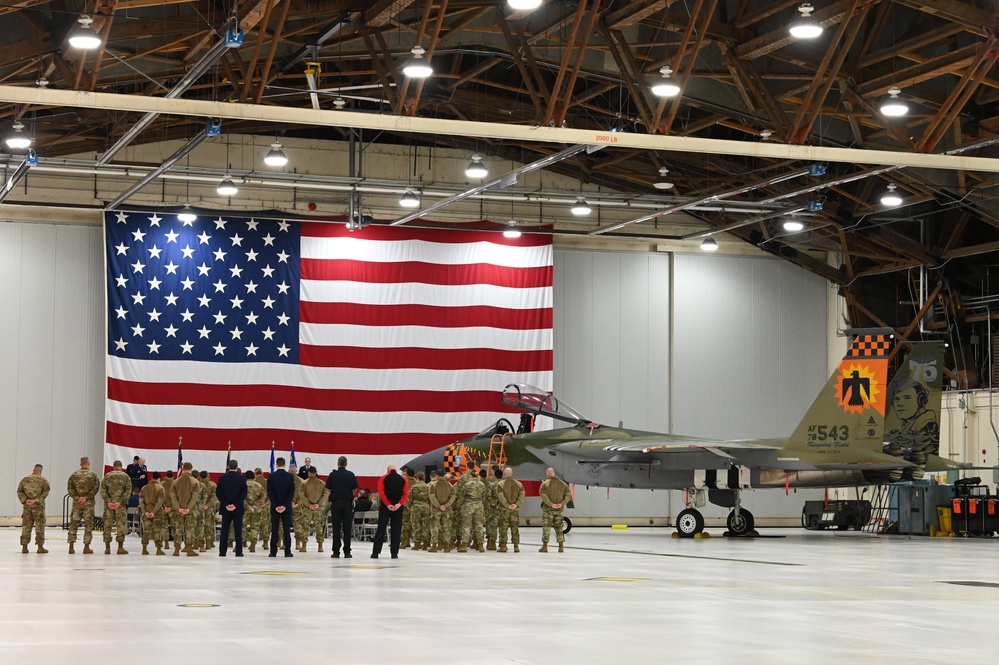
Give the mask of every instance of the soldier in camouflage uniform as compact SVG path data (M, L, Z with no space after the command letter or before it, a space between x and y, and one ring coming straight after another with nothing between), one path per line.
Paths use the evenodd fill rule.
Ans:
M299 536L302 529L301 521L303 517L303 512L301 506L298 502L298 495L304 480L298 474L298 466L292 463L288 468L288 472L292 475L295 483L295 492L292 504L292 513L291 518L292 530L295 535L296 542L295 546L297 550L301 548L301 542ZM278 533L279 541L277 545L278 549L284 548L283 537L283 529L278 529ZM268 526L263 527L268 529Z
M127 519L127 504L132 488L131 478L123 471L121 461L115 460L112 471L105 475L100 488L101 497L105 504L104 521L104 532L105 554L111 554L112 523L116 529L117 554L128 554L124 547Z
M543 511L542 520L542 546L539 551L548 553L548 544L550 537L549 530L554 529L559 547L558 552L564 552L564 541L565 537L562 528L562 521L565 505L569 501L571 494L568 484L556 477L554 469L548 468L546 472L547 479L542 483L540 490Z
M94 518L94 499L99 490L100 480L96 474L90 470L90 462L88 457L82 457L80 463L82 467L70 475L67 485L67 491L72 501L71 520L68 535L69 554L75 553L74 545L78 529L82 521L84 528L84 554L91 554L92 533Z
M423 472L418 472L411 483L409 497L407 503L407 513L411 515L412 533L414 541L414 550L428 550L430 546L430 518L431 514L430 493L430 487L424 480L425 476Z
M450 553L451 545L451 511L457 494L447 478L440 477L438 472L435 468L431 473L431 481L429 489L429 497L431 509L431 528L429 552L436 552L440 549Z
M503 479L497 482L495 486L495 494L500 504L498 552L507 552L507 531L511 531L514 552L519 552L519 526L520 516L519 509L526 496L525 489L522 483L513 477L513 469L508 467L503 472Z
M261 529L267 529L263 526L261 507L262 503L261 494L263 490L261 486L255 482L256 474L252 471L248 471L244 474L247 480L247 494L244 504L244 514L243 535L244 547L248 546L251 553L255 551ZM231 544L234 537L234 527L230 526L230 532L226 536Z
M269 496L267 492L267 481L261 469L258 467L254 470L255 476L254 480L263 488L261 508L259 518L261 522L260 535L262 543L262 550L269 550L270 528L268 517L270 514L270 507Z
M194 529L194 548L202 552L206 551L202 539L204 528L204 506L208 500L206 493L206 489L200 481L200 472L192 469L191 476L199 483L195 490L197 495L196 504L194 511L195 516Z
M142 487L139 494L139 511L141 515L142 529L142 555L148 555L148 544L151 539L154 543L156 548L155 555L164 555L163 546L165 538L164 519L163 509L166 502L166 495L162 485L162 478L158 472L153 472L151 482Z
M204 528L202 534L202 541L209 550L215 548L215 536L217 516L220 508L220 504L216 494L217 484L211 480L207 471L202 470L199 475L199 480L204 486L209 499L204 507L205 513Z
M454 546L459 545L461 533L462 511L464 501L464 497L461 490L465 483L467 483L470 477L473 472L466 465L460 465L459 470L460 474L457 480L453 485L456 497L455 502L452 508L452 537Z
M459 496L462 502L461 513L461 539L459 543L458 552L466 552L469 545L480 552L484 552L483 539L484 511L483 504L487 489L485 484L479 476L474 474L468 474L470 479L463 484L459 482Z
M198 480L192 477L191 472L194 466L189 462L185 462L180 477L176 478L171 487L170 501L176 517L175 549L173 555L179 557L182 540L184 544L186 556L199 556L198 552L194 549L197 503L200 497L201 486Z
M28 546L30 542L32 527L35 531L35 541L39 555L49 552L44 548L46 519L45 514L45 501L50 491L50 486L48 482L42 475L43 468L41 464L35 464L32 473L21 480L17 488L17 496L23 507L22 512L22 528L21 537L22 553L29 553Z
M401 532L401 540L400 549L407 549L410 545L413 533L413 525L411 511L407 509L403 515L403 520ZM400 472L407 484L409 491L411 491L413 486L416 481L414 470L405 465Z
M299 521L301 531L296 533L296 538L299 542L299 552L306 552L310 529L314 527L318 546L318 552L323 552L324 535L324 509L328 500L329 492L324 483L317 475L316 467L309 467L309 478L301 484L298 491L297 500L302 517Z
M176 512L173 510L170 498L172 485L175 479L173 469L165 471L165 477L162 483L165 495L163 526L165 532L164 537L164 547L172 537L176 541Z
M484 502L485 516L485 531L487 544L486 550L495 550L496 547L500 516L503 511L501 502L496 490L496 486L503 476L503 469L497 468L494 474L487 479L487 495Z

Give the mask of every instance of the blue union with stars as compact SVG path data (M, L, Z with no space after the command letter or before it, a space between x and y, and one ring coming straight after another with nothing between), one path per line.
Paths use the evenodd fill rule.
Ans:
M182 222L176 214L145 212L105 212L105 229L108 276L108 354L132 359L297 363L299 359L300 229L296 222L201 214L194 222Z

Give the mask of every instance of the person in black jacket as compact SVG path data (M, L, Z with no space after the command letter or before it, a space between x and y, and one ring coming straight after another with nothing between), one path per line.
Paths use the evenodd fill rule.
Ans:
M402 523L405 510L404 506L408 498L409 490L408 484L402 476L398 474L394 465L388 465L386 474L378 480L378 489L381 500L379 507L379 518L372 551L371 558L377 559L381 551L387 528L391 522L390 546L391 558L396 559L400 548Z
M216 491L216 495L220 503L220 508L222 515L222 534L219 545L219 557L226 557L228 541L227 535L231 524L234 530L235 556L242 557L242 526L245 501L247 497L247 480L238 470L238 461L233 459L228 462L228 471L219 478Z
M351 542L353 515L353 497L358 485L355 474L346 468L348 460L345 456L339 456L338 461L338 468L329 474L326 486L330 493L328 499L331 506L332 524L332 553L331 558L339 558L341 546L341 530L344 558L352 558L351 551Z
M278 538L278 526L280 521L283 529L285 557L292 557L291 546L291 526L292 504L296 491L296 485L293 476L285 468L285 460L282 456L276 459L277 469L269 476L267 484L267 491L270 502L271 520L271 533L269 557L276 557Z

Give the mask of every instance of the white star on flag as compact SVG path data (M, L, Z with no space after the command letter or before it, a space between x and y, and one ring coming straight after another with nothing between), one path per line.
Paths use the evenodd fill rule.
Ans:
M128 342L122 339L115 340L116 350L125 351L127 346Z
M237 266L234 266L230 268L230 270L232 277L239 278L240 278L242 273L243 269Z
M203 295L198 298L199 303L201 307L208 307L210 304L210 299L207 295Z
M116 246L115 247L117 253L116 255L126 255L129 248L122 242L122 243Z
M151 321L159 321L159 317L162 315L159 311L154 308L147 313Z
M279 293L282 294L286 294L289 288L291 287L283 281L278 285Z
M168 305L173 305L175 306L179 297L172 292L168 295L164 297Z
M252 324L256 324L257 319L258 317L255 313L251 312L249 313L251 314L246 315L246 317L248 325Z
M127 285L128 279L121 274L119 274L115 279L117 286L123 288Z
M247 227L251 230L256 230L258 225L260 223L251 218L247 223Z
M154 341L146 345L150 348L149 349L150 353L158 353L159 349L161 345L159 344L154 340Z
M137 337L141 337L145 329L140 324L136 324L136 325L130 329L133 331L133 335Z
M287 261L290 256L282 250L277 256L278 256L278 260L283 263L287 263Z
M133 304L140 305L144 305L144 300L146 296L140 293L136 293L131 296L133 299Z
M260 254L251 249L250 251L246 252L247 260L250 261L256 261L256 257Z
M180 235L172 230L165 234L168 243L172 242L176 244L176 239Z
M183 258L193 258L195 250L188 245L183 249L181 251L183 255Z
M278 223L280 231L288 232L290 225L287 221L282 221Z
M241 339L242 332L238 327L230 331L233 340L234 339Z
M213 220L216 226L216 230L224 230L227 221L220 217L218 219L214 220Z
M220 280L213 284L216 293L224 292L227 285Z
M268 246L273 246L273 241L274 243L275 238L268 233L269 234L265 235L262 239L265 245Z
M118 307L115 311L117 315L117 318L124 319L126 316L127 312L128 311L121 307Z
M159 226L159 222L163 219L154 213L149 219L151 226Z
M166 274L176 274L176 270L180 267L176 264L174 264L172 260L167 264L163 266L166 270Z
M207 339L209 336L211 331L204 326L202 326L202 328L197 330L201 338Z
M189 308L180 314L185 322L192 322L193 320L194 313L189 310Z
M193 345L186 341L182 344L181 345L182 353L186 353L190 354L192 353Z
M275 270L275 268L270 267L268 263L268 265L262 269L262 271L265 277L272 277L272 275Z
M273 305L275 301L268 296L269 297L264 298L262 302L265 308L273 308Z
M150 290L159 290L162 281L158 279L154 276L152 280L148 280Z
M256 293L257 284L251 280L251 281L247 282L245 286L246 289L248 293Z
M288 353L290 349L283 344L278 348L278 349L280 356L284 357L288 357Z
M273 337L276 332L277 331L272 331L269 327L262 331L262 332L265 339L273 341Z
M168 337L176 337L176 333L179 329L171 324L166 328L164 329Z
M160 254L162 253L162 249L161 249L154 245L154 246L147 248L150 254L150 258L160 258Z
M224 324L224 322L227 317L227 315L223 314L221 311L213 315L217 324Z
M250 345L246 347L247 354L250 355L256 356L256 352L258 348L253 344L251 343Z
M131 264L132 269L133 267L133 272L138 273L142 273L145 266L145 265L138 261L135 262L137 263Z
M195 282L188 277L181 281L184 290L193 290L193 286Z
M208 232L203 232L202 234L197 236L199 240L199 244L208 244L210 239L210 236L206 233Z
M282 313L282 314L278 316L278 320L280 325L288 325L290 317Z
M127 217L125 213L120 211L116 213L117 223L123 224L127 222Z
M140 230L134 230L132 234L136 242L142 242L146 234Z
M217 261L220 261L224 262L225 260L226 252L222 251L222 249L220 248L213 253Z
M243 301L237 296L236 296L230 300L233 308L237 308L241 309L241 305Z
M233 246L241 246L241 242L244 239L237 234L231 237L231 242Z
M211 347L215 350L215 355L224 355L224 351L226 350L226 347L224 346L219 342L215 347Z
M210 270L209 266L203 262L202 264L197 267L199 275L207 276Z

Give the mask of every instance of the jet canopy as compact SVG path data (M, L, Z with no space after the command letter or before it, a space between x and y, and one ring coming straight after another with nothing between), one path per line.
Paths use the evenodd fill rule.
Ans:
M519 410L537 415L544 415L563 422L574 424L589 424L591 421L547 392L537 387L523 384L508 384L504 389L502 399L503 404L513 407Z

